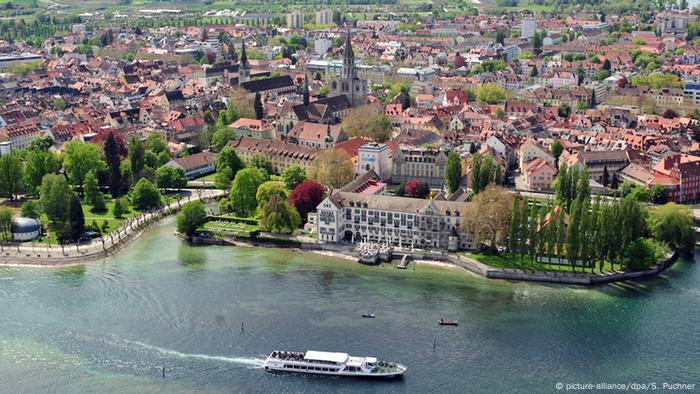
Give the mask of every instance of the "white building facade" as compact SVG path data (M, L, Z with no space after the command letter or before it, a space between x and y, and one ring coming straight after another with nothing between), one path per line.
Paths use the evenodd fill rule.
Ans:
M362 241L375 242L399 246L453 251L463 249L472 249L474 245L470 236L461 229L461 215L468 203L442 200L429 200L381 195L372 195L339 191L330 195L317 206L318 220L317 234L319 241L329 243L352 243Z

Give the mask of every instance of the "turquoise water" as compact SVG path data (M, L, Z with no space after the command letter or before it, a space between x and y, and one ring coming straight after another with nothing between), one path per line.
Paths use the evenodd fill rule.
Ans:
M93 393L308 392L450 393L455 392L555 392L555 383L622 383L643 382L700 383L700 342L696 339L700 320L700 271L694 262L681 262L658 279L594 288L568 287L491 281L456 270L419 266L415 271L362 266L323 256L275 249L188 246L174 237L174 221L169 221L145 235L116 257L84 266L60 269L0 268L0 393ZM372 355L406 364L409 369L403 381L383 382L267 374L260 368L262 355L276 349L346 351L354 355ZM459 327L438 327L437 320L442 317L461 320ZM361 319L363 312L376 313L377 319Z

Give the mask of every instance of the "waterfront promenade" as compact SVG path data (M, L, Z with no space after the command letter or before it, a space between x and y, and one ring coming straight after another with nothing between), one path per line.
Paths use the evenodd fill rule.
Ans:
M215 189L183 189L188 195L157 209L146 212L131 218L126 218L121 226L108 234L84 243L60 245L30 242L0 245L0 265L45 266L57 266L78 264L107 257L118 252L132 241L138 238L144 230L154 223L167 216L179 211L182 205L188 202L200 200L207 201L223 195L223 191Z

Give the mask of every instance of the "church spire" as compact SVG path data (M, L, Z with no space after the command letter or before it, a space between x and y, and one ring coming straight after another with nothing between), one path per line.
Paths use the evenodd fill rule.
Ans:
M347 32L346 30L346 35L345 46L344 55L345 59L354 58L354 55L352 47L351 34L351 30L349 24L346 24Z
M238 75L239 73L238 82L239 85L250 80L250 68L248 63L246 51L245 46L245 41L243 40L242 44L241 55L239 64Z
M248 67L247 55L246 52L245 46L245 42L243 39L242 44L242 51L240 61L240 66L243 67Z
M346 36L344 53L343 64L342 76L347 79L351 79L355 78L355 68L354 53L352 47L352 39L350 25L346 24Z

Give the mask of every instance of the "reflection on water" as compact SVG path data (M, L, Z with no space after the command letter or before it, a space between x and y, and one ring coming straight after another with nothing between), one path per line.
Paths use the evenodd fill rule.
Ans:
M74 266L70 266L57 269L51 271L53 277L59 280L63 283L67 285L74 286L81 286L85 282L87 271L86 265L76 265Z
M695 263L682 263L656 280L590 288L490 281L458 270L420 266L415 271L365 266L313 254L271 249L191 246L172 236L174 224L171 220L143 237L117 256L101 263L58 269L0 269L0 309L6 318L0 319L0 376L13 376L12 380L0 379L0 392L113 392L117 393L228 392L464 392L466 386L472 392L549 392L556 381L666 381L695 382L699 380L700 346L694 338L699 321L700 277ZM308 350L348 351L357 355L374 355L408 364L408 375L400 382L373 382L265 374L259 367L262 357L273 350ZM436 323L441 318L460 320L458 327L441 327ZM362 319L361 313L373 312L377 319Z
M187 244L184 242L178 245L178 259L180 263L181 263L190 270L201 270L205 268L206 260L207 260L206 247L204 246L192 246Z

